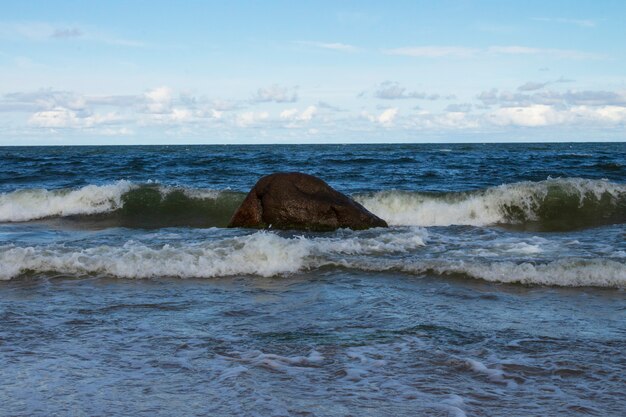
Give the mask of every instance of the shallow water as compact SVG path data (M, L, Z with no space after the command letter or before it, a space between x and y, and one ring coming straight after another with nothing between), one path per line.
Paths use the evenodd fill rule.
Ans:
M500 285L462 279L326 270L280 278L247 277L212 280L123 280L94 277L80 279L35 276L3 284L0 355L4 358L0 391L7 400L0 406L3 415L154 415L508 415L621 415L626 406L623 395L626 345L624 291Z
M516 145L400 145L0 148L0 415L125 415L480 416L623 416L625 411L626 325L626 144L524 144ZM225 223L247 191L262 174L293 169L315 174L352 196L390 223L391 228L323 233L223 229Z

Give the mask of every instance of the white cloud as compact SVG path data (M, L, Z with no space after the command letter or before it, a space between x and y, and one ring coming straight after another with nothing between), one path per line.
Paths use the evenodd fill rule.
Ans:
M613 105L626 106L626 91L621 92L588 90L582 91L569 90L564 92L560 92L551 90L538 92L530 94L509 92L494 89L480 93L477 97L485 106L489 106L498 104L502 106L511 107L522 107L537 104L553 105L558 104L563 106L582 105L598 106L609 105Z
M74 110L84 110L87 105L87 97L67 91L43 90L39 90L34 92L19 92L6 94L0 98L0 111L25 111L48 110L60 107L67 108Z
M399 109L397 108L389 108L385 110L378 116L377 120L378 122L379 123L384 126L391 126L393 123L398 113Z
M494 110L489 116L490 120L497 125L511 125L531 127L543 126L561 123L564 122L563 115L556 111L552 106L544 105L534 105L527 107L507 107Z
M405 47L395 48L383 50L383 52L389 55L397 55L414 57L433 58L449 57L458 58L469 58L487 54L496 55L541 55L553 58L566 59L602 59L606 58L604 55L575 50L548 48L541 48L513 45L507 46L492 46L485 48L475 48L459 46L427 46Z
M317 108L314 106L309 106L300 114L299 118L300 120L307 121L311 120L317 111Z
M297 92L295 88L282 87L282 86L275 84L267 88L259 88L253 99L254 102L265 102L288 103L296 102L298 98Z
M210 109L212 110L209 110L210 117L214 118L215 119L221 119L223 115L223 113L225 112L214 109Z
M543 88L549 84L549 82L527 82L522 85L521 85L516 89L519 91L533 91L538 90Z
M75 112L69 109L63 108L59 108L57 109L37 112L32 115L29 120L29 124L39 127L58 128L73 127L78 124L78 119Z
M0 97L0 111L33 111L48 110L59 107L69 108L75 110L85 110L91 106L131 107L143 104L145 100L145 96L133 95L116 95L102 96L86 95L68 91L63 91L46 89L42 89L32 92L16 92L6 94Z
M619 106L611 106L593 107L581 105L565 109L560 109L549 105L538 104L526 107L506 107L497 109L491 112L487 115L488 119L494 124L504 126L510 125L528 127L535 127L566 124L576 125L593 124L622 124L626 122L626 108Z
M468 57L474 55L480 51L479 49L466 47L450 46L420 46L416 47L403 47L384 50L385 53L391 55L398 55L416 57L426 57L430 58L443 57Z
M120 38L97 30L93 28L87 30L74 26L60 25L47 22L0 22L0 38L4 39L19 40L25 40L34 42L55 41L74 39L79 39L82 41L86 41L118 46L133 47L146 47L146 43L135 40Z
M361 112L360 117L366 119L373 123L379 124L383 126L388 127L392 126L400 109L395 107L385 108L379 115L373 115L365 111Z
M587 119L599 121L605 123L623 124L626 123L626 108L619 106L605 106L598 108L590 108L586 106L581 106L573 110L581 116L587 116Z
M542 50L538 48L529 47L523 46L490 46L486 51L490 53L497 54L523 55L534 55L542 52Z
M130 129L125 127L120 127L122 128L106 128L98 130L96 133L103 136L129 136L134 134L134 131Z
M538 82L529 81L521 85L516 89L519 91L533 91L542 89L547 86L552 84L565 83L573 82L575 80L568 79L561 76L557 79L552 81Z
M354 52L358 51L358 48L352 45L336 42L323 42L301 41L294 42L300 45L307 46L343 52Z
M146 103L146 108L148 112L156 114L164 113L169 112L171 107L172 101L172 90L167 87L163 86L151 90L145 93Z
M287 109L281 112L280 114L280 118L285 119L290 119L290 120L296 117L298 113L298 109L297 108L293 108L291 109Z
M151 125L176 126L180 129L185 125L221 120L223 112L212 107L210 102L197 100L193 97L181 96L177 98L172 89L168 87L159 87L147 91L142 95L92 96L66 91L44 90L11 93L0 96L0 112L29 112L28 125L36 127L55 128L90 129L104 125L123 124L127 127L134 125L146 127Z
M580 27L587 28L592 28L596 26L596 22L594 20L586 19L577 19L558 17L554 17L550 18L546 17L537 17L532 19L532 20L550 23L557 23L572 24Z
M448 105L445 109L445 111L449 112L458 113L467 113L471 111L473 106L471 103L455 103Z
M62 39L65 38L74 38L79 37L84 35L83 31L75 27L71 28L56 28L50 36L52 38Z
M32 115L27 122L34 127L55 128L90 128L102 125L110 124L119 122L123 120L117 113L91 114L82 116L81 114L71 109L58 107L54 109L37 112Z
M257 105L254 111L239 110L232 103L250 104L246 100L229 102L223 106L225 110L216 109L216 100L188 93L181 93L166 86L157 87L136 95L93 96L69 91L41 90L33 92L8 93L0 96L0 111L27 113L28 120L22 126L32 132L40 129L84 131L96 135L120 136L158 130L165 135L197 137L208 129L224 129L225 135L237 136L237 129L254 128L258 132L304 138L308 132L322 132L326 135L348 131L374 131L389 128L399 131L422 130L431 132L467 129L469 131L503 131L502 127L511 129L515 127L536 128L559 126L563 128L602 128L620 131L626 123L626 91L586 91L546 89L544 85L567 81L560 79L533 84L529 82L521 91L501 91L496 89L481 93L475 102L450 104L442 111L435 111L431 108L413 110L415 103L400 101L398 106L381 106L370 113L361 112L355 109L340 112L324 102L306 106L284 105L282 110L270 110L277 105ZM410 90L394 82L388 81L377 86L379 90L371 90L371 96L389 99L428 97L427 95Z
M172 107L168 112L149 114L146 117L139 120L142 125L148 125L152 124L161 125L168 125L172 126L176 125L180 126L200 123L209 121L210 120L219 120L222 118L223 112L212 109L193 109L182 107Z
M247 127L257 125L262 122L269 118L269 113L264 111L258 112L251 111L247 112L241 113L236 116L235 122L237 126L242 127Z
M437 100L441 98L441 96L437 94L428 94L423 92L409 91L398 83L397 82L385 81L379 85L375 93L375 97L386 100L407 99L416 99ZM453 98L449 96L445 98Z
M539 48L523 46L492 46L487 48L486 52L492 54L515 55L544 55L552 58L567 59L601 59L606 58L600 54L574 50L547 48Z
M302 124L297 122L308 122L313 119L313 118L317 112L317 108L314 105L309 106L301 112L295 108L287 109L281 112L279 116L282 119L291 122L285 126L291 128L301 127Z
M428 130L434 131L441 130L456 130L476 128L480 127L479 118L470 114L466 111L448 111L441 113L432 113L426 110L420 110L415 114L405 119L405 126L407 129Z
M240 102L234 101L232 100L216 99L211 101L211 105L213 109L220 112L234 110L241 108L244 105Z
M318 108L329 111L336 112L341 112L346 111L346 110L337 106L336 106L324 101L318 101L317 106Z
M54 34L55 30L59 29L48 23L36 22L21 22L17 23L11 22L2 22L0 25L0 37L6 39L25 39L35 41L49 39Z
M171 113L171 117L172 121L179 122L183 122L190 121L194 115L192 111L188 109L180 108L173 108Z
M91 105L119 107L132 107L137 105L144 100L144 96L136 95L120 95L98 96L93 96L88 95L84 96L87 105Z
M456 129L460 129L477 128L481 125L477 121L466 112L456 111L458 112L449 112L438 115L433 118L433 122L437 128Z
M97 113L81 118L83 127L92 127L102 125L117 124L126 120L115 112L110 112L108 113Z

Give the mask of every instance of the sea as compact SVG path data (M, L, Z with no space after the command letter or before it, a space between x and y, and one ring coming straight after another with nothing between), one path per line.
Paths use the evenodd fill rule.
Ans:
M0 147L0 416L625 416L626 408L626 143L410 144ZM388 222L391 227L357 231L345 229L324 233L226 228L231 216L259 177L276 172L302 172L318 176Z

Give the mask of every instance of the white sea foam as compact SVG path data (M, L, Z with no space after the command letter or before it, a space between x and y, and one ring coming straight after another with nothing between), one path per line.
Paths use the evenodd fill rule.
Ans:
M356 196L357 200L369 210L393 225L439 226L462 225L482 226L486 225L511 222L506 213L506 207L514 207L522 212L526 219L533 221L539 220L537 210L551 189L557 188L565 195L577 197L582 205L585 197L592 196L599 200L608 193L614 201L626 198L626 185L614 183L604 180L594 180L574 178L550 179L538 182L524 182L507 184L480 191L463 193L453 193L440 195L397 191L385 191L367 195Z
M506 245L509 246L505 248L505 252L516 254L532 255L542 253L542 250L539 245L533 244L529 244L525 242L518 242L516 243Z
M450 416L459 417L466 417L466 413L462 410L465 405L464 399L457 395L453 394L448 397L450 398L444 399L441 403L442 407L448 412Z
M286 372L288 373L297 370L307 369L319 366L324 360L324 356L319 352L313 349L307 356L289 356L263 352L258 350L243 352L234 352L230 355L226 356L227 359L243 363L253 367L267 368L275 371ZM248 370L246 367L240 371ZM233 376L227 374L225 377ZM232 374L232 370L229 372Z
M372 271L400 271L417 275L431 274L446 275L461 275L493 282L572 287L594 286L601 287L626 288L626 263L604 258L583 259L575 258L564 258L549 262L541 263L501 261L429 259L414 261L385 261L373 263L367 260L351 263L347 263L343 266Z
M101 185L90 185L76 189L60 189L56 190L36 189L26 189L0 194L0 222L19 222L51 217L59 217L75 215L86 215L110 212L123 208L123 195L132 190L141 186L126 180L121 180L111 184ZM197 199L216 199L221 195L221 191L206 189L199 189L179 188L148 183L156 188L163 197L175 190L181 190L187 197Z
M485 364L479 361L470 358L465 360L466 365L473 371L478 373L485 374L491 381L506 383L505 374L501 369L487 367Z
M548 285L574 287L589 286L626 288L626 264L615 260L596 258L590 259L565 258L545 263L534 263L528 262L518 263L507 261L494 262L476 261L459 261L433 260L400 265L397 269L416 274L435 273L444 275L459 274L494 282L527 284L532 285Z
M450 257L416 256L427 239L427 233L422 228L411 228L403 232L385 233L375 235L355 234L350 237L285 238L273 233L259 232L249 235L193 244L186 243L152 246L132 241L120 246L99 246L79 249L60 245L33 247L21 247L13 245L0 246L0 279L11 279L27 272L55 272L72 275L96 274L126 278L176 277L187 278L204 278L239 275L278 276L332 266L367 271L397 271L417 275L458 275L496 282L536 285L617 287L626 289L626 263L614 259L600 258L564 258L536 263L478 259L457 259Z
M329 238L307 239L303 237L283 238L273 233L259 232L250 235L193 245L179 246L165 245L157 247L151 247L132 241L120 246L101 246L81 249L69 248L62 246L30 247L0 246L0 279L10 279L27 271L55 271L74 275L89 274L103 274L126 278L144 278L168 276L177 277L212 277L250 274L268 277L316 268L326 265L340 265L344 262L342 256L351 255L373 255L384 253L405 252L425 244L426 231L416 228L403 233L384 233L375 237Z
M90 185L74 190L65 189L59 190L31 189L20 190L9 193L0 194L0 221L6 222L17 221L25 221L47 217L102 213L118 209L122 204L122 195L132 189L134 185L128 181L122 180L108 185Z
M468 358L463 361L465 366L474 372L485 375L490 381L498 383L505 384L509 388L517 388L517 383L511 378L501 369L498 367L489 367L484 363L474 359Z
M182 191L187 197L197 199L217 199L223 193L218 190L207 189L203 189L181 188ZM166 194L178 188L170 187L160 187L162 195Z

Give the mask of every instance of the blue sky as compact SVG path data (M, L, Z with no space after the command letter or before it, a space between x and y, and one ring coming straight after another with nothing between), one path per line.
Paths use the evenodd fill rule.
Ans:
M93 1L1 1L0 27L0 144L276 143L367 142L564 141L626 141L626 2L622 1L262 1Z

